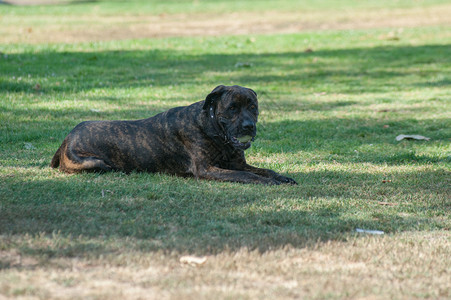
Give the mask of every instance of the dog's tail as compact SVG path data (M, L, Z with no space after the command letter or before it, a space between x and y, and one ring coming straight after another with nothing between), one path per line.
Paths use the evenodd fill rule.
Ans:
M59 148L54 155L51 161L50 165L52 168L56 168L60 165L60 161L62 153L66 147L67 140L65 139Z

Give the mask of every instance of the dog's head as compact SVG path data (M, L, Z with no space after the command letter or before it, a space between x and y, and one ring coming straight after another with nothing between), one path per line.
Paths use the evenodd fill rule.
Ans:
M242 150L249 148L256 134L256 126L258 114L258 107L257 94L251 89L239 86L226 86L220 85L213 90L206 98L203 108L210 119L218 124L218 130L222 130L226 139L234 148Z

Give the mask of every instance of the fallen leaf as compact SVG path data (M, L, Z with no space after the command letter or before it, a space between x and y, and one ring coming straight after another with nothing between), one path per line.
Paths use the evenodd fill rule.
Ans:
M383 128L389 128L391 126L389 125L383 125Z
M382 183L388 183L392 182L392 180L382 180Z
M25 143L24 144L24 148L28 150L33 150L37 149L32 145L32 143L27 142Z
M392 203L388 202L378 201L379 206L380 205L387 206L396 206L399 204L395 203Z
M202 265L207 261L207 257L186 256L182 256L180 259L180 263L188 264L193 266L197 266Z
M309 53L313 52L313 49L311 48L306 48L304 51L304 53Z
M409 139L420 140L424 140L428 141L431 139L429 138L424 136L418 135L405 135L401 134L396 137L396 141L400 141L404 139Z
M36 92L37 91L41 90L41 85L40 84L36 84L33 88Z
M368 230L364 229L356 228L356 232L361 233L366 233L370 234L381 235L385 233L383 231L375 230Z

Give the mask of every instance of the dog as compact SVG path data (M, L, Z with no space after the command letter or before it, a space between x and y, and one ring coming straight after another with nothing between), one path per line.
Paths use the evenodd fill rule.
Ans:
M187 106L173 108L147 119L128 121L86 121L79 124L67 135L51 161L51 166L67 173L121 171L127 173L134 171L143 172L159 172L180 176L211 180L274 185L285 184L297 184L295 180L281 175L272 170L254 167L246 163L244 151L249 148L256 135L256 125L259 112L258 107L257 94L251 89L239 86L227 86L219 85L205 99Z

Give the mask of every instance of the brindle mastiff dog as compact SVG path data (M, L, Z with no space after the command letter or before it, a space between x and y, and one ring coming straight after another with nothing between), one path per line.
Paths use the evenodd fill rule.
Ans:
M298 184L292 179L281 175L271 170L254 167L247 164L244 155L244 150L249 148L256 134L256 125L258 113L257 95L253 90L238 86L221 86L217 87L202 101L183 107L174 108L147 119L131 121L88 121L80 123L69 133L52 159L51 166L68 173L87 171L122 171L128 173L132 171L160 172L183 176L192 176L203 179L249 183L274 184Z

